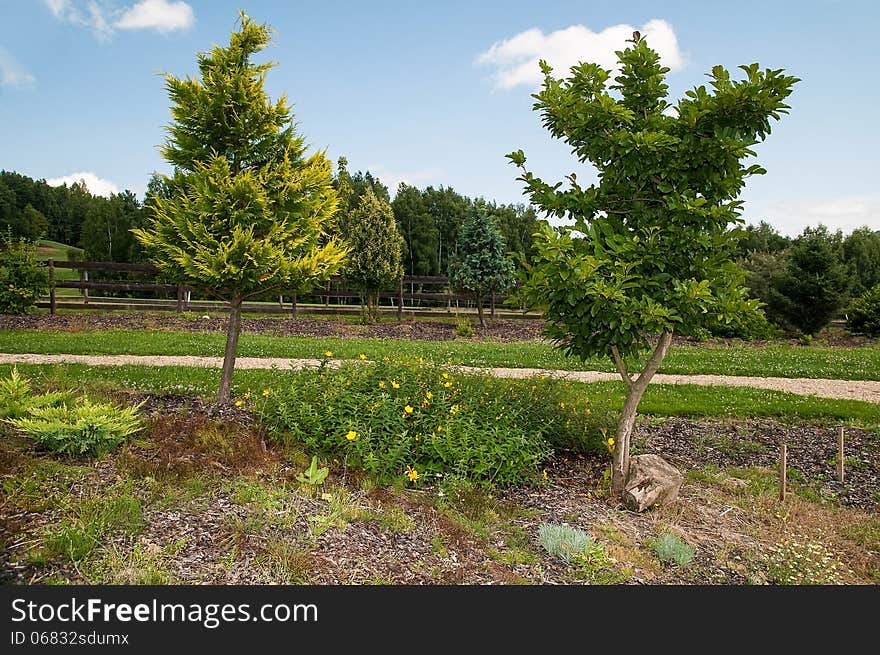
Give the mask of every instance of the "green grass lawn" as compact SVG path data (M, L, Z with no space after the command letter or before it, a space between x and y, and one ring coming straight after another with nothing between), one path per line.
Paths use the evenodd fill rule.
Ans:
M692 385L654 385L650 386L639 408L640 414L660 416L721 417L746 418L773 417L785 420L819 420L852 423L873 429L880 429L880 405L865 402L807 397L781 392L735 387L707 387ZM211 397L216 393L219 376L219 370L182 367L152 367L134 366L94 367L71 365L18 365L18 370L33 380L38 387L85 390L96 393L104 393L119 389L151 393ZM625 391L622 383L612 382L590 383L564 382L573 399L587 397L596 411L615 417L622 407ZM240 396L246 389L256 392L278 384L280 377L288 381L291 373L268 370L237 370L234 379L235 392ZM0 377L6 378L12 369L12 365L0 365Z
M422 357L431 361L483 367L518 367L553 369L614 371L608 360L598 358L583 362L565 357L550 345L536 342L515 342L509 343L465 341L441 342L356 338L283 337L243 334L239 344L239 355L250 357L314 358L329 349L335 358L356 358L362 352L372 359L388 356L399 358ZM880 380L880 345L852 348L776 345L761 348L750 346L689 345L673 347L659 372L675 374L707 374L871 380ZM122 354L145 355L223 355L225 336L218 333L151 331L58 332L14 330L0 332L0 352L11 353Z

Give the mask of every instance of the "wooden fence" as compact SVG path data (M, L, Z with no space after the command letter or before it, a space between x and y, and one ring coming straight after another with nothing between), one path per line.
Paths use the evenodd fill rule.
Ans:
M90 279L90 274L105 272L151 274L159 277L160 271L150 264L134 264L110 262L79 262L48 259L45 263L48 270L50 285L48 300L37 304L41 307L47 307L53 316L58 309L111 309L185 311L224 311L229 306L223 301L192 300L193 292L209 297L210 291L203 291L181 284L168 284L155 279L151 281L105 281ZM379 299L389 301L389 305L379 308L385 313L396 312L398 319L402 319L405 311L410 314L433 315L449 315L460 310L463 303L467 311L474 306L472 297L454 293L451 289L448 276L405 276L398 282L396 290L380 292ZM351 313L360 311L361 291L350 288L343 277L334 276L324 286L305 293L281 293L278 303L256 302L246 303L242 308L247 312L288 313L295 317L300 309L303 299L317 298L320 303L307 306L308 313ZM130 298L90 297L90 291L167 293L175 297L172 301L150 298ZM492 317L496 316L497 306L507 299L506 295L493 295L485 299ZM56 269L71 269L79 272L79 280L57 280ZM63 296L59 299L56 289L79 289L82 294L81 300L75 301ZM538 315L514 309L507 309L504 316L511 317L534 318ZM337 300L337 305L331 306L331 299ZM436 290L426 292L425 286Z

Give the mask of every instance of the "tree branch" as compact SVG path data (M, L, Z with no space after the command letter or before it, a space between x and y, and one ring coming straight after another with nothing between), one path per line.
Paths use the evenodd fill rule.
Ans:
M626 365L616 346L611 346L611 352L614 363L618 372L629 390L633 385L633 380L627 370Z
M671 344L673 332L670 330L662 333L655 349L640 375L634 383L642 388L646 387L656 372L666 355Z

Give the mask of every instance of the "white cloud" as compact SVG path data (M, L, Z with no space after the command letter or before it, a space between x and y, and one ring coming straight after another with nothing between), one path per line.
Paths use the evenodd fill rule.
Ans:
M82 27L91 28L98 37L104 39L109 38L116 29L134 30L139 29L154 29L163 33L189 28L195 23L195 16L192 8L188 3L181 0L141 0L132 5L120 5L112 0L43 0L49 10L58 20Z
M394 172L389 170L380 164L371 164L366 168L373 176L378 178L388 189L391 197L394 197L401 182L411 186L421 186L429 183L433 180L437 179L439 175L437 171L431 170L420 170L408 172Z
M101 178L92 172L77 172L66 176L45 180L49 186L61 186L65 184L70 185L74 183L84 182L87 188L92 194L106 197L119 192L118 188L113 182Z
M533 28L494 44L477 58L477 63L494 66L496 70L493 76L497 88L507 89L522 85L534 86L543 79L537 62L543 58L559 73L567 73L569 68L581 62L599 63L605 69L617 70L617 59L614 51L625 49L636 28L626 24L619 24L596 33L583 25L575 25L545 34L540 28ZM650 46L660 54L661 62L673 71L683 69L684 63L673 27L663 19L653 19L644 24L639 30Z
M34 76L27 71L15 58L11 53L0 46L0 87L15 86L27 86L33 84L35 80Z
M748 221L756 223L760 220L765 220L783 233L793 237L800 234L806 226L814 227L821 223L833 230L841 229L845 233L866 225L875 230L880 230L880 196L874 195L844 197L780 200L763 203L758 201L747 202L744 214Z
M168 32L191 27L195 21L194 11L186 2L180 1L158 0L142 0L127 10L115 24L118 29L155 29L161 32Z

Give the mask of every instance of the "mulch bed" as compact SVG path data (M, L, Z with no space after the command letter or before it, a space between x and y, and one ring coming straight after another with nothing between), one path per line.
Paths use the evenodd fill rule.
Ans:
M451 341L456 339L456 325L450 322L426 320L388 321L373 325L365 325L339 320L325 320L309 318L252 318L244 317L242 323L243 332L279 336L345 337L404 339L436 341ZM186 318L180 315L158 312L126 313L108 313L99 314L34 314L23 316L0 315L0 330L26 329L30 330L79 331L104 330L159 330L226 333L227 320L223 317L202 317ZM474 335L470 340L521 341L542 339L543 321L499 319L488 322L486 328L473 324Z
M230 490L223 484L187 505L148 508L145 532L135 537L113 536L112 541L122 553L136 545L150 553L184 539L185 545L166 566L175 579L185 583L243 584L269 581L264 554L274 539L303 550L299 557L311 584L389 583L400 584L510 584L514 583L565 584L576 582L568 566L544 556L534 563L502 564L490 552L504 550L503 535L491 533L487 542L448 520L427 490L364 489L348 481L349 502L363 508L402 507L416 525L412 530L393 532L370 520L352 520L342 529L335 527L310 538L310 517L329 512L328 500L291 493L283 503L292 520L234 538L229 525L254 517L252 508L233 502ZM635 444L639 452L660 452L684 471L699 467L775 467L780 442L789 445L789 462L819 494L833 502L872 512L878 511L878 435L847 427L847 455L859 463L848 468L845 484L837 483L830 460L836 453L836 430L830 426L788 425L770 420L743 421L670 419L659 422L646 418L636 426ZM494 498L505 506L518 509L509 523L531 537L533 551L542 552L535 536L542 522L569 523L596 534L597 526L612 526L634 543L646 543L664 525L663 513L628 514L603 498L600 483L608 458L564 452L545 464L550 476L549 484L498 490ZM752 536L730 533L724 507L700 494L699 486L684 484L678 505L684 513L678 521L698 550L694 565L687 568L635 569L629 583L742 584L752 581L753 572L730 547L731 539L747 550L756 547ZM126 402L143 402L144 411L154 420L216 421L262 435L252 416L238 408L222 408L191 397L126 394ZM163 448L142 449L133 443L117 455L100 460L82 483L83 488L103 488L123 479L125 457L163 461ZM291 466L270 443L266 460L256 453L253 467L217 469L224 481L237 470L273 483L292 482L300 468ZM51 512L0 517L6 543L19 543L52 520ZM9 583L37 582L46 574L8 551L0 557L0 580ZM28 452L7 449L0 474L13 474ZM70 579L77 579L76 570L69 564L59 570ZM216 462L203 462L195 452L191 461L216 470ZM438 552L434 539L442 533L444 548ZM333 470L335 484L343 483L340 470ZM726 544L720 546L718 534L725 534Z

